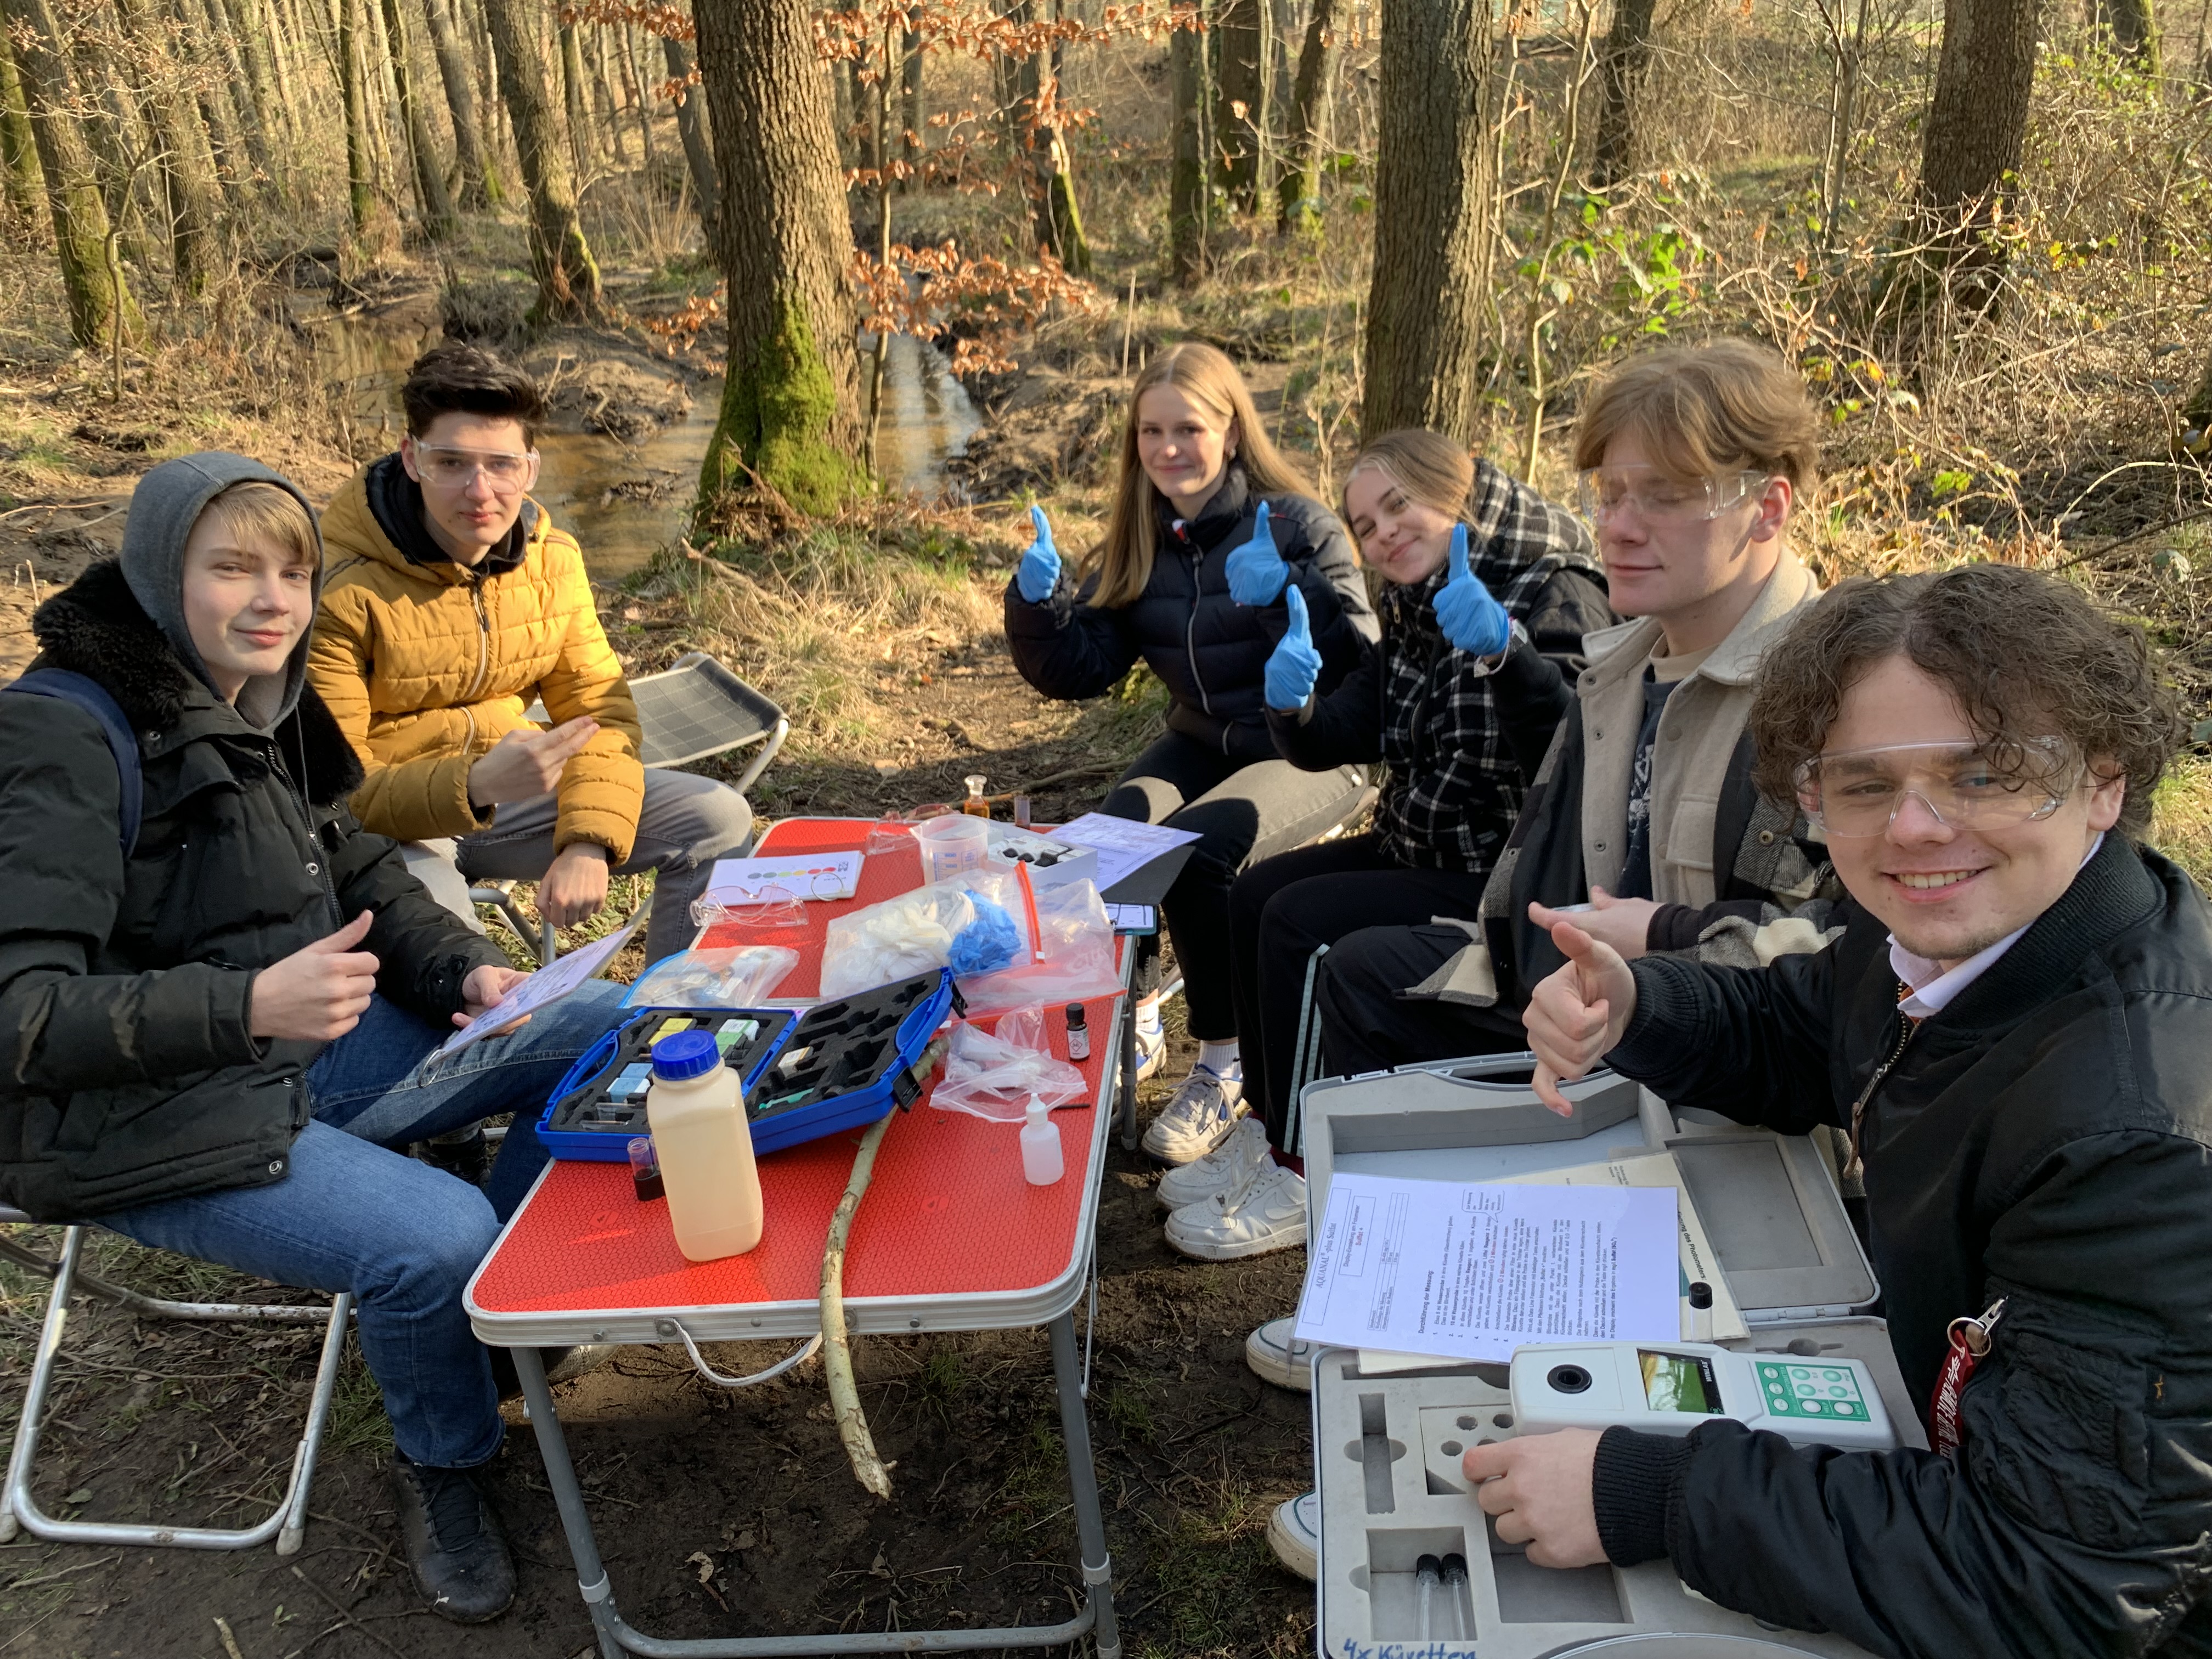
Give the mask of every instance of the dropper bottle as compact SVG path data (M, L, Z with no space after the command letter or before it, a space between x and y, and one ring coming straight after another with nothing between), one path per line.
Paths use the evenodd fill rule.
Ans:
M968 795L962 804L961 810L965 814L988 819L991 817L991 808L983 793L987 780L983 775L969 775L964 778Z

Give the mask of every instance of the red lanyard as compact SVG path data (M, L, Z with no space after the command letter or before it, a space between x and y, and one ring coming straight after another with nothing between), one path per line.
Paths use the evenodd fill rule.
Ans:
M1978 1318L1964 1316L1953 1320L1948 1328L1948 1347L1929 1406L1929 1427L1931 1443L1936 1453L1948 1456L1958 1450L1964 1439L1959 1407L1960 1393L1991 1347L1990 1333L2002 1314L2006 1298L1999 1297Z

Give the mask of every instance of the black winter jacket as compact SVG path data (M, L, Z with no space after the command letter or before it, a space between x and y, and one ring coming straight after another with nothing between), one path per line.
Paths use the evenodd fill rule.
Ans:
M1378 845L1384 854L1407 866L1483 872L1493 866L1521 810L1523 796L1572 701L1571 685L1583 665L1582 637L1614 623L1595 549L1578 520L1483 459L1469 509L1472 570L1524 630L1492 672L1443 639L1433 607L1449 572L1443 565L1419 584L1385 584L1381 600L1382 637L1330 696L1312 696L1300 710L1267 712L1279 754L1307 771L1385 760L1390 769L1376 809Z
M1030 604L1010 579L1005 595L1006 628L1015 665L1028 683L1048 697L1071 700L1102 696L1141 658L1165 685L1172 699L1167 726L1243 763L1275 758L1262 695L1263 666L1287 627L1285 605L1240 606L1230 594L1225 567L1229 554L1251 538L1260 500L1267 501L1276 545L1304 595L1314 643L1323 659L1318 689L1333 690L1379 631L1352 544L1337 519L1319 503L1295 494L1252 495L1243 466L1232 465L1219 490L1196 519L1184 523L1162 514L1154 568L1144 592L1128 606L1108 611L1091 605L1096 575L1078 586L1065 566L1058 588L1042 602Z
M143 794L143 825L127 868L119 852L118 766L94 717L74 706L26 695L0 695L0 1183L8 1201L45 1220L88 1217L155 1200L280 1180L310 1109L303 1075L319 1046L249 1036L254 973L331 932L366 908L377 916L363 946L380 958L380 993L441 1026L462 1006L461 983L477 964L506 965L495 945L465 929L406 872L395 842L362 831L343 804L362 777L350 748L312 690L272 736L257 730L185 671L112 563L101 563L39 609L33 623L43 653L33 666L71 669L105 685L139 734Z
M2212 917L2185 873L2113 834L2051 908L1946 1009L1911 1029L1901 1015L1883 926L1860 912L1832 948L1748 971L1649 957L1634 963L1638 1010L1608 1063L1679 1105L1703 1107L1790 1133L1850 1123L1853 1104L1872 1084L1861 1131L1871 1249L1900 1371L1923 1417L1954 1320L2004 1299L1990 1352L1961 1394L1964 1443L1958 1454L1808 1451L1723 1421L1679 1440L1610 1430L1601 1443L1594 1482L1601 1535L1621 1565L1668 1554L1686 1583L1722 1604L1795 1629L1832 1631L1877 1654L1930 1659L2208 1654L2212 1644Z

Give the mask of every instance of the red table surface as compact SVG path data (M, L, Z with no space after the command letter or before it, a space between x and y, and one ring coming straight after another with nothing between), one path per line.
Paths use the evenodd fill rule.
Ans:
M486 1316L690 1308L815 1299L830 1219L843 1191L862 1131L851 1130L760 1158L766 1229L761 1244L745 1255L703 1264L689 1263L676 1247L665 1202L639 1203L627 1165L558 1160L511 1223L477 1277L472 1302ZM1078 1063L1089 1087L1089 1103L1056 1109L1066 1169L1062 1180L1048 1187L1030 1186L1022 1176L1018 1127L932 1107L926 1094L909 1111L894 1114L850 1237L843 1280L847 1298L923 1297L1029 1290L1066 1272L1090 1184L1097 1097L1108 1060L1115 997L1088 1000L1091 1057ZM836 916L921 884L918 848L866 859L854 901L808 903L809 929L757 941L792 944L802 961L775 994L779 999L815 995L823 927ZM857 848L868 825L850 821L800 819L781 823L762 842L763 854ZM1054 1054L1066 1058L1065 1012L1055 1006L1046 1017ZM702 945L738 943L713 928Z

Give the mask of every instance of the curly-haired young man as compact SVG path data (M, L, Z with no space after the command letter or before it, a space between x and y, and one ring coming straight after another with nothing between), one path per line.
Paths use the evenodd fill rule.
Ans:
M1871 1248L1897 1360L1936 1449L1838 1454L1717 1420L1678 1440L1615 1429L1528 1437L1476 1449L1465 1461L1501 1536L1551 1567L1668 1558L1691 1589L1774 1624L1840 1634L1877 1654L1935 1656L2212 1652L2212 1304L2203 1274L2212 1245L2212 922L2190 877L2138 841L2180 726L2141 642L2062 580L2014 568L1981 564L1937 574L1844 584L1806 611L1766 662L1751 722L1764 788L1793 799L1821 830L1853 905L1846 933L1828 950L1742 969L1653 955L1630 963L1565 919L1553 930L1568 963L1538 988L1525 1017L1543 1091L1604 1060L1668 1099L1790 1133L1835 1126L1863 1169ZM1948 1331L1978 1319L1990 1342L1961 1388Z

